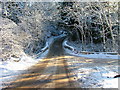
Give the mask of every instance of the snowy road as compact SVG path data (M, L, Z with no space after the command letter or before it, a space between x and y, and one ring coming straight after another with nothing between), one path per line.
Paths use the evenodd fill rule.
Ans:
M59 39L57 39L51 44L47 57L39 62L38 63L27 70L21 75L17 76L10 76L18 78L11 82L4 82L4 85L8 87L6 88L111 88L110 90L114 90L113 88L118 88L118 79L113 77L118 74L117 67L118 69L118 60L110 59L89 59L84 57L72 56L64 53L64 51L62 47L62 43L65 38L63 37Z
M102 60L102 61L98 59L88 59L80 57L72 56L59 56L57 57L44 59L37 64L32 67L25 73L17 77L17 79L11 83L11 82L6 82L6 84L10 83L12 84L8 86L12 88L82 88L102 88L117 88L118 86L118 82L117 78L113 78L117 73L117 67L114 67L115 64L117 64L117 62L113 60ZM112 90L114 89L110 89Z

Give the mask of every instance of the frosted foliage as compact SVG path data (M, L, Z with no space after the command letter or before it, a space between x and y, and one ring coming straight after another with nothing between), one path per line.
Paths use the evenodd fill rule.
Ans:
M1 37L1 41L0 39L1 45L0 44L2 52L2 54L0 54L3 59L4 57L4 60L8 59L13 55L17 57L18 57L23 54L24 55L23 49L24 47L23 45L29 41L29 34L25 33L27 32L20 31L20 27L18 26L12 21L8 19L6 19L0 18L0 25L1 31L0 29Z
M101 51L117 51L118 47L118 42L120 41L116 38L118 38L118 29L119 25L118 18L118 2L73 2L64 2L61 6L62 8L60 9L61 17L60 28L61 26L63 27L72 35L71 40L76 40L76 38L81 42L82 46L82 50L86 50L87 45L99 44L100 43L103 48L103 50ZM112 50L111 49L112 47Z
M46 39L47 41L47 36L50 36L50 34L47 28L47 27L51 26L48 24L55 21L57 17L56 18L57 8L57 4L55 3L46 3L36 2L31 4L28 2L2 2L4 3L0 3L1 6L2 4L2 16L0 24L2 40L1 38L2 58L1 60L5 59L6 61L9 57L13 56L17 58L21 57L20 56L25 54L25 53L33 56L34 54L38 53L41 48L44 47L45 43Z

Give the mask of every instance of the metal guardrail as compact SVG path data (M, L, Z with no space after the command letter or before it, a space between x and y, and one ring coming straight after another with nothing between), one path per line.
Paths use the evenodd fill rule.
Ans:
M76 51L76 49L71 46L67 44L67 40L64 44L64 48L66 48L74 52L75 51L82 54L100 54L100 53L113 55L120 55L118 52L95 52L83 51L79 51L81 52Z
M118 55L118 53L116 52L90 52L86 51L82 51L79 53L86 54L100 54L100 53L113 55Z

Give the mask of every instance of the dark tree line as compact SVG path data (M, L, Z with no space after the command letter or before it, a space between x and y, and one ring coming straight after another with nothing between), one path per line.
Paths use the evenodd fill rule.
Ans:
M65 28L65 29L69 34L72 41L74 41L78 40L82 43L83 47L83 51L86 45L91 43L96 44L100 44L103 46L103 50L101 51L117 51L118 45L118 32L119 28L118 13L118 3L116 2L81 2L62 2L64 3L60 3L60 6L62 7L59 8L61 19L58 23L59 23L58 26L61 27ZM111 47L108 46L111 45ZM112 48L111 50L109 49Z

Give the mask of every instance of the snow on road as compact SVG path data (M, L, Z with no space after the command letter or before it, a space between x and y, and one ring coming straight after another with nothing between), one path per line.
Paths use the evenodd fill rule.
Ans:
M113 65L108 66L106 65L107 66L102 66L101 64L101 66L85 67L81 67L74 71L74 72L77 76L79 82L83 82L82 83L81 87L86 88L101 88L99 87L106 88L118 88L118 78L112 78L116 75L118 75L118 66L113 64ZM14 79L14 77L8 77L13 75L15 75L13 76L21 74L21 72L33 65L37 63L38 62L37 58L36 60L30 57L23 57L21 61L19 62L10 61L6 62L0 62L0 69L1 73L0 74L0 80L2 85L2 82L10 81ZM107 59L111 58L113 59L117 59L116 57L118 56L114 55L116 56L112 55L109 55L109 58L108 55L100 54L101 55L97 54L93 54L91 55L78 55L81 56L89 58L95 58L93 57L99 58L103 58ZM75 66L79 64L74 64L74 67L77 67ZM2 86L1 84L0 88ZM73 54L76 55L78 54ZM84 64L85 66L85 63Z
M77 76L78 77L78 81L83 83L82 84L81 86L87 88L97 88L101 87L106 88L118 88L118 78L113 78L114 76L118 74L118 67L119 67L116 63L115 65L113 61L111 61L111 63L113 62L113 64L114 65L107 65L109 64L103 65L102 64L98 66L97 65L95 66L89 67L89 64L88 67L81 67L76 70L73 71ZM4 62L0 61L0 88L5 85L2 85L3 81L4 82L13 80L15 77L8 77L13 75L15 75L13 76L21 74L21 72L35 64L39 61L41 60L39 59L33 59L32 57L24 56L26 57L21 57L21 60L19 62L15 62L14 59L14 58L9 61ZM84 57L87 58L106 59L112 59L116 60L115 62L117 62L118 57L120 56L116 55L112 55L103 53L102 52L98 54L97 53L91 54L84 54L76 53L70 50L65 49L67 50L65 51L70 53L69 54L76 56ZM79 62L75 64L74 65L72 61L71 63L72 63L74 67L78 65L81 65ZM84 65L87 63L82 63L83 66ZM74 50L73 46L72 49ZM46 54L42 55L45 56ZM47 53L47 51L45 52Z
M79 60L67 61L71 65L70 68L73 67L73 68L75 67L79 67L78 69L71 71L76 74L74 75L77 76L77 80L80 84L80 87L85 88L118 88L118 78L115 78L113 77L119 74L118 69L120 66L118 64L118 59L119 55L114 55L106 54L101 52L98 54L94 53L96 54L84 54L76 53L76 55L73 51L69 50L65 50L68 51L66 52L74 56L78 56L84 58L83 61L85 58L89 60L87 62L87 60L83 62L82 64L80 58ZM98 63L94 63L94 61L98 61Z

